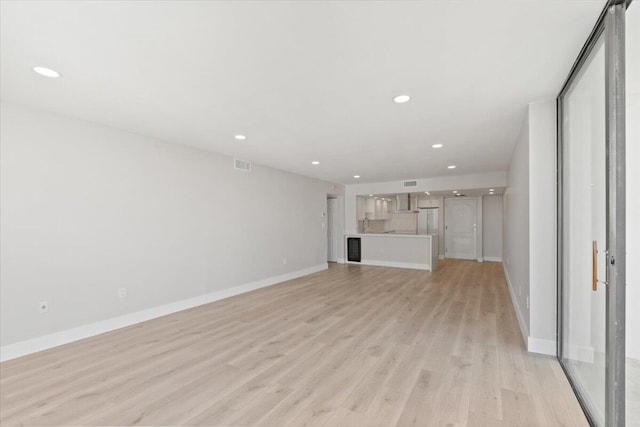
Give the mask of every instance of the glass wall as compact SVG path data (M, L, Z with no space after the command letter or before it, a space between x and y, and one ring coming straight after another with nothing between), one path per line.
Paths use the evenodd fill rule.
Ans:
M562 174L563 180L562 226L563 234L562 268L563 300L562 314L563 318L562 345L564 366L597 425L604 425L605 413L605 351L606 311L605 264L604 249L606 245L606 142L605 65L604 36L600 36L589 56L563 98L562 108L563 116Z
M609 0L558 98L559 131L558 136L558 256L559 328L558 357L592 425L603 426L640 425L640 250L638 187L640 180L640 108L639 97L640 59L639 6L632 3L627 12L627 2Z

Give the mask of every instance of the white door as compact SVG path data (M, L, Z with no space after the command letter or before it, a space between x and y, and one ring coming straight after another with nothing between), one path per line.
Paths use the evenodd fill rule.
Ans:
M337 262L337 243L338 245L336 228L337 227L336 218L337 208L336 210L337 199L333 198L331 199L327 199L327 262Z
M477 198L452 198L450 199L445 199L445 258L470 259L477 259Z

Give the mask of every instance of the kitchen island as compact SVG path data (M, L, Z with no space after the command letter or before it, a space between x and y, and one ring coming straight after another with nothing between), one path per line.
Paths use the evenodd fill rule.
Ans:
M416 234L390 233L378 234L367 233L363 234L349 234L345 236L345 246L348 238L360 238L360 252L361 258L360 262L347 260L347 263L404 268L417 269L432 271L437 267L438 257L438 235Z

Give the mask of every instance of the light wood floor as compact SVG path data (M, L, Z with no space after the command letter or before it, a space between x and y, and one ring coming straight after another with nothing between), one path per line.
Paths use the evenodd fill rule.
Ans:
M326 271L1 364L0 368L1 425L129 425L396 426L587 426L586 420L555 358L529 354L524 349L500 264L445 260L433 274L423 271L335 264Z

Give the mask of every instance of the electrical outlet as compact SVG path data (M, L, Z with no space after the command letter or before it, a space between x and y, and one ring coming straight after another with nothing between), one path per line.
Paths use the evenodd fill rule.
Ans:
M287 263L287 259L285 256L282 261L283 265L286 265Z
M49 308L49 305L47 301L41 301L39 304L39 310L41 313L45 313L48 312Z
M118 296L119 298L123 298L127 297L127 289L123 287L118 289Z

